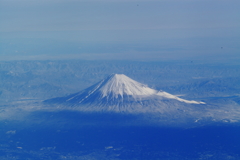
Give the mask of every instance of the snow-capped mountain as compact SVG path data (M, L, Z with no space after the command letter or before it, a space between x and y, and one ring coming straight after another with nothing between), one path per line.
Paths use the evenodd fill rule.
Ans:
M90 87L80 92L64 97L59 97L51 99L44 101L44 103L51 104L56 104L59 106L69 106L85 111L102 111L125 112L162 112L167 112L171 110L181 110L183 111L192 105L206 104L203 102L191 101L183 99L163 91L158 91L136 81L128 77L123 74L112 74L112 75Z

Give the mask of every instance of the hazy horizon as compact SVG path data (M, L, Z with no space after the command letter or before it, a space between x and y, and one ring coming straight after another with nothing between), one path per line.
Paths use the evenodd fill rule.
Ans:
M116 1L98 0L86 1L82 0L58 1L36 1L26 0L22 1L14 0L9 1L5 0L0 0L0 17L1 21L0 30L0 60L35 60L74 59L97 60L137 60L152 61L193 60L224 62L236 62L240 60L239 48L240 22L239 11L238 7L240 2L235 0L227 1L223 0L219 1L215 0L211 1L192 1L186 0L178 1L174 0L168 1L163 0L149 1Z

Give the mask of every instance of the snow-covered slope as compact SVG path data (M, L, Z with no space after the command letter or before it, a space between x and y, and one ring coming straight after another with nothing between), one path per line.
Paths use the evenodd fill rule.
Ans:
M118 112L124 111L124 112L159 111L167 111L167 108L175 109L184 107L190 104L206 104L203 102L191 101L180 98L163 91L159 91L155 90L128 77L123 74L112 74L112 75L92 86L80 92L64 97L60 97L44 101L46 103L54 103L60 105L64 105L74 107L78 107L83 110L98 111L114 111Z
M147 96L151 95L156 94L156 92L155 90L148 87L147 86L140 83L131 79L123 74L113 74L107 79L106 79L99 89L99 90L102 94L102 97L106 97L112 94L116 99L119 95L122 97L125 95L140 96Z

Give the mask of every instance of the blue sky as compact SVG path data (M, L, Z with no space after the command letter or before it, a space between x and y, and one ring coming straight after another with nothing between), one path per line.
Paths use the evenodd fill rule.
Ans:
M109 60L114 59L155 61L170 60L194 60L235 61L240 60L240 0L130 0L0 0L0 60L37 59L105 59Z

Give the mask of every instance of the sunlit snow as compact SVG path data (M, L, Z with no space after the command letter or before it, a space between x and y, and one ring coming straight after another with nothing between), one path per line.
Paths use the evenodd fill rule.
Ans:
M100 90L102 93L103 97L105 97L111 94L112 94L117 98L119 94L122 98L123 96L124 95L130 95L134 96L143 95L147 96L148 95L152 95L157 93L157 91L148 87L147 86L136 81L132 79L131 79L123 74L115 74L111 76L104 86L101 87Z

